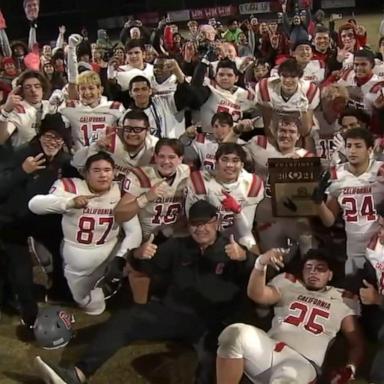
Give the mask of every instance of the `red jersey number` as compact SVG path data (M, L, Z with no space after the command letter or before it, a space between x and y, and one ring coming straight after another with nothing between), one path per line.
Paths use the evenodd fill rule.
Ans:
M294 312L294 314L287 316L284 320L285 323L288 323L298 327L299 326L303 325L304 329L316 335L324 332L324 326L316 321L320 318L328 319L330 314L326 311L322 309L316 307L310 308L307 304L300 302L292 302L289 308L290 311Z
M105 226L105 230L100 238L96 241L95 245L100 245L104 244L107 237L112 228L114 221L113 217L100 217L96 218L88 216L82 216L79 220L78 225L78 229L76 238L79 244L92 244L94 236L94 232L96 224L101 226Z
M376 221L376 211L374 207L373 195L365 195L360 206L358 206L358 203L355 197L351 196L347 196L342 198L341 203L344 209L344 217L345 221L350 222L358 222L358 220L365 217L367 221Z

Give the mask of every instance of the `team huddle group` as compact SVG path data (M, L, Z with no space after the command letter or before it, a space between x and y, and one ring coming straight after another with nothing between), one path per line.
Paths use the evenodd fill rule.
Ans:
M62 300L65 293L88 315L100 315L124 281L128 281L134 303L115 310L96 335L82 359L67 369L36 357L36 367L46 383L83 383L120 348L136 340L181 340L195 347L198 358L195 383L235 384L240 382L309 384L323 377L326 383L349 383L364 363L370 364L370 383L384 383L384 351L379 344L373 362L365 362L365 340L382 341L384 318L383 274L384 266L384 171L381 121L384 114L384 36L380 40L378 54L367 45L366 29L352 19L335 30L333 17L327 23L321 9L312 17L309 9L294 8L289 20L285 2L276 21L232 20L225 26L213 20L203 26L191 20L183 37L175 25L162 20L152 32L138 20L129 20L122 30L119 43L113 45L105 31L99 29L97 42L91 44L86 31L65 37L65 26L60 27L56 47L39 46L30 32L29 50L22 42L9 42L4 29L0 29L1 62L0 87L0 303L16 302L26 332L34 329L39 321L39 308L33 287L33 254L44 268L49 282L48 301ZM273 215L268 159L275 158L297 158L320 157L323 171L311 198L316 207L317 217L284 218ZM321 372L328 346L340 330L348 343L345 365L331 372ZM273 307L274 315L268 331L246 323L245 311L261 316L267 305ZM51 340L41 335L46 348L60 347L69 341L60 334L63 318ZM25 12L38 12L39 0L24 0ZM331 284L341 260L344 264L338 283Z

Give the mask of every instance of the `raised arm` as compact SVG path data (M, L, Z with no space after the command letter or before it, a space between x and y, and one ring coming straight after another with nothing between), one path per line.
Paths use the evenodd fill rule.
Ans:
M278 269L283 266L283 255L279 249L271 249L257 258L257 259L249 280L247 291L249 298L259 304L272 305L277 303L280 299L281 295L277 288L273 286L268 286L266 283L266 276L267 266L270 265Z

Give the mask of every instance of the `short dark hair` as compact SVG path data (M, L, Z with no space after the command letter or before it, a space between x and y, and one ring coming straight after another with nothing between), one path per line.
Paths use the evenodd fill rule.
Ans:
M368 125L370 121L370 118L368 114L362 110L359 110L351 108L348 108L344 111L343 111L338 120L338 124L341 125L342 125L342 121L344 117L349 116L353 116L359 121L365 124L366 125Z
M329 29L321 25L319 25L315 28L315 32L314 36L315 35L318 33L326 33L330 34L330 33Z
M22 72L19 77L18 77L16 82L16 86L23 86L24 82L29 79L34 78L38 79L42 87L43 91L43 98L47 97L50 91L50 85L48 80L44 75L42 72L33 70L27 70L23 72Z
M133 83L141 82L145 82L148 86L149 87L151 87L151 84L148 78L144 76L140 75L137 75L132 78L129 83L129 91L131 91L133 87Z
M124 124L124 121L128 119L139 120L143 120L145 123L146 127L149 127L150 123L149 124L149 119L147 115L144 111L137 109L130 109L132 110L128 110L124 115L122 121Z
M144 52L145 51L145 47L143 41L140 39L130 39L127 43L125 47L125 51L127 52L132 49L138 47Z
M298 77L301 78L303 75L303 69L298 63L296 59L292 58L286 60L281 64L279 65L278 70L278 75Z
M232 127L234 122L233 123L233 118L231 114L227 112L218 112L214 114L211 120L211 126L213 126L217 120L221 124L226 124Z
M374 144L374 138L371 132L364 128L351 128L344 134L345 144L347 141L347 139L362 139L365 143L368 149L369 148L373 148Z
M184 147L182 143L177 139L173 138L160 138L156 144L154 150L155 154L158 154L163 146L168 146L172 148L179 158L180 157L184 155Z
M216 74L217 74L220 68L228 68L233 70L235 75L238 76L239 74L239 72L236 66L236 63L231 60L227 58L220 60L217 65Z
M309 249L307 253L302 257L301 262L301 270L303 270L303 268L307 261L311 260L315 260L325 262L330 270L333 271L335 270L335 263L330 256L328 251L324 248L320 248L316 249L312 248L313 249Z
M88 158L85 164L85 168L84 166L85 171L89 171L89 170L94 162L102 160L104 160L111 164L112 168L116 167L115 166L115 163L111 155L106 152L102 151L99 152L89 157Z
M241 162L246 163L246 154L242 146L236 143L224 143L220 144L217 151L216 150L215 158L217 162L221 156L229 154L235 154L240 158Z
M371 50L364 48L365 49L356 50L354 53L354 59L357 58L364 58L368 60L371 63L372 67L372 69L375 65L375 56L373 52Z

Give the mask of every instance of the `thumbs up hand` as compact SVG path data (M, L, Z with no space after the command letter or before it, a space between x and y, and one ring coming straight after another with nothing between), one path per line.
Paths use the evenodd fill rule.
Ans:
M364 287L359 289L360 298L363 304L366 305L379 305L381 301L381 295L380 295L375 287L364 279L363 281Z
M225 247L225 251L227 256L232 260L237 261L241 261L246 259L246 251L235 241L234 236L232 233L229 238L229 242Z
M134 257L138 258L139 259L150 259L155 256L158 246L154 244L153 245L154 238L154 234L152 233L147 241L145 242L138 248L134 251Z

